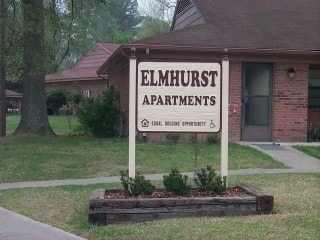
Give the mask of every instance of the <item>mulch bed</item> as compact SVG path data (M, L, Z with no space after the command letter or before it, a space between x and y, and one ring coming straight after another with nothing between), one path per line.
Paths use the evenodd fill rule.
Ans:
M129 199L150 198L183 198L166 191L165 189L156 189L153 194L149 196L147 195L140 195L136 197L130 196L126 191L118 189L116 190L112 189L114 190L107 190L105 195L105 199ZM197 188L192 188L189 194L185 196L182 197L187 198L191 198L212 197L245 197L252 196L241 188L237 187L229 187L225 192L221 194L217 194L213 192L203 192L201 191Z

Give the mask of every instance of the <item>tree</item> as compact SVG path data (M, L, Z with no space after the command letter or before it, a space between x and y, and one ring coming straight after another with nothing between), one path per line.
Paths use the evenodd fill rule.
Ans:
M141 21L138 10L138 5L137 0L119 0L117 4L115 6L113 10L113 15L117 20L120 32L121 31L130 30L134 32L135 34L135 29L136 31L138 25Z
M54 134L50 126L48 119L46 107L45 80L45 64L43 60L44 58L44 17L43 0L22 0L23 14L23 62L23 94L21 118L19 125L14 134L27 135L33 135L50 136Z
M11 0L7 2L7 9L10 14L10 19L6 27L10 30L6 40L8 49L5 55L8 56L8 65L5 70L14 79L23 79L23 94L21 118L20 122L15 134L38 135L52 135L53 133L48 120L46 106L45 83L45 74L51 72L61 64L61 60L67 57L72 61L76 61L84 52L80 55L70 54L71 50L72 40L77 40L81 49L86 51L93 45L93 41L97 41L101 40L93 33L98 33L107 36L103 31L97 30L96 26L106 26L101 24L107 23L110 24L110 39L117 39L122 42L129 40L135 35L130 32L134 32L139 22L139 18L137 12L137 0L123 0L119 1L111 0L82 1L75 4L74 0ZM86 21L86 25L81 23L81 18L85 16L89 16ZM95 10L105 17L97 17ZM114 4L112 10L108 12L110 4ZM119 16L119 22L114 16ZM78 16L79 21L74 17ZM110 18L110 22L105 20Z
M6 134L6 107L5 100L6 96L5 91L5 64L4 60L5 42L5 18L6 20L5 14L6 12L4 0L0 0L0 22L1 20L0 29L0 137L7 135Z
M12 0L5 0L6 18L5 27L6 31L5 44L5 59L6 64L5 68L6 80L6 88L9 89L20 92L22 91L22 74L23 66L22 62L23 56L23 42L22 44L23 20L21 2Z
M136 0L127 0L83 1L79 4L69 0L70 1L64 1L64 8L56 11L59 15L60 23L59 28L54 28L54 22L50 23L56 31L54 37L52 34L51 37L57 43L52 51L56 58L56 64L59 65L59 71L73 66L96 42L105 42L126 43L132 41L136 35L137 27L141 20L137 10L138 6ZM61 59L63 60L61 64Z
M170 28L170 24L166 21L148 16L144 16L143 19L141 26L139 29L137 36L139 39L157 35L163 33L169 32Z
M159 34L165 33L170 31L171 19L172 19L173 11L175 6L172 0L149 0L143 4L140 11L142 12L143 18L141 25L139 28L137 36L139 38L143 38L153 36Z

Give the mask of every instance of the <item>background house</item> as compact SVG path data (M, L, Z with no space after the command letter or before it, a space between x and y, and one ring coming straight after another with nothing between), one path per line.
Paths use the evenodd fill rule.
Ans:
M76 94L81 93L88 97L92 97L96 96L108 87L108 79L107 75L98 75L96 71L111 55L120 45L111 43L98 42L98 43L94 45L92 49L83 57L70 69L60 72L46 75L45 80L45 84L46 92L57 90L65 90L71 94Z
M320 20L320 2L316 0L270 0L266 1L230 0L179 0L177 5L170 34L169 33L137 41L130 44L123 45L99 68L98 73L109 75L110 84L120 91L120 103L121 109L128 117L128 92L129 70L128 65L131 49L135 49L138 62L144 61L220 62L226 48L230 63L229 136L231 141L283 141L290 142L307 140L308 122L320 122L320 43L319 38ZM164 134L154 133L147 133L149 138L160 138Z
M7 113L10 114L21 114L21 107L22 99L23 95L20 93L13 91L9 90L5 90L6 98L6 105Z

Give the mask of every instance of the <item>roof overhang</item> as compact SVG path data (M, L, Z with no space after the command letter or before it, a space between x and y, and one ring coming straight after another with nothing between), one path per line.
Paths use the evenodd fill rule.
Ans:
M7 98L16 98L20 99L24 96L20 93L9 90L5 90L6 99Z
M308 58L310 61L310 63L320 63L320 50L314 50L308 51L302 50L280 49L258 49L236 48L220 48L195 46L164 45L137 44L136 44L126 44L119 47L117 51L114 52L106 62L102 64L100 68L96 71L98 75L102 74L106 74L111 67L117 62L122 60L125 58L130 58L131 50L134 49L137 57L142 56L147 56L151 52L158 52L162 51L167 53L182 52L213 54L221 55L222 56L227 53L227 54L231 60L240 59L246 56L260 56L261 58L273 56L274 57L280 56L285 57L292 57L292 61L298 61L302 58Z

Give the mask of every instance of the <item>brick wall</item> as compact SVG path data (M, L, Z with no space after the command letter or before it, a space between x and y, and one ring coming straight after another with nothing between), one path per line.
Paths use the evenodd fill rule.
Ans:
M241 101L242 91L241 93L242 85L242 63L240 62L230 62L230 75L229 98L229 140L232 141L240 141L241 137Z
M128 134L129 114L129 66L126 66L117 71L111 71L110 74L109 78L110 82L110 87L113 87L120 95L119 104L121 113L122 112L123 113L122 118L122 130L121 130L124 135Z
M308 107L308 74L309 64L296 64L276 63L274 66L274 90L273 113L273 141L280 141L291 142L300 141L306 141ZM287 69L292 66L296 71L295 77L291 80L287 75Z
M50 92L50 91L63 89L64 90L71 94L76 94L80 92L78 91L82 92L86 90L90 90L92 94L93 97L97 96L98 94L107 89L108 84L107 80L103 79L98 79L100 80L84 80L78 81L58 82L46 82L45 84L46 92Z
M282 142L287 142L306 141L307 135L308 115L310 121L320 120L320 109L308 109L308 74L309 64L302 64L274 63L273 89L272 114L272 137L273 141ZM229 141L241 141L241 115L242 63L241 61L231 61L230 63L229 118ZM128 125L129 93L129 85L128 81L129 75L129 68L127 64L119 70L110 73L110 86L114 86L114 88L120 92L120 107L124 114L123 124L125 133L127 133ZM165 134L153 133L147 133L147 138L151 140L165 140ZM296 69L296 76L291 80L287 75L287 70L290 66ZM205 139L204 135L200 137Z

